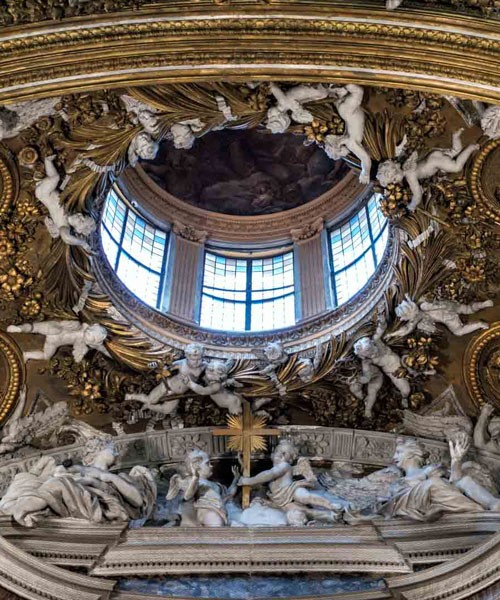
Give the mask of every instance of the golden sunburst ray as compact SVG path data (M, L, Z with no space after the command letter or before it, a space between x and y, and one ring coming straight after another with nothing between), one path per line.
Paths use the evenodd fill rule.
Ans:
M250 437L250 452L263 451L267 448L266 437L257 434ZM243 417L240 415L231 415L227 417L228 433L232 430L237 430L241 432L243 429ZM227 442L228 449L238 452L243 451L243 439L242 435L229 435ZM265 417L259 415L257 416L252 415L249 424L251 430L266 428L267 420Z

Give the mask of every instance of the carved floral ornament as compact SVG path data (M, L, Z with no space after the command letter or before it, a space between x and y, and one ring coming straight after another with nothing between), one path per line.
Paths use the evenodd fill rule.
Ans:
M2 247L7 257L0 280L3 297L9 301L6 321L19 331L45 334L44 327L34 328L33 322L78 320L104 327L107 336L95 340L79 328L83 345L74 351L76 365L53 358L50 369L70 385L80 412L111 411L128 420L139 409L119 400L141 390L141 378L152 384L173 361L181 359L189 337L208 343L208 357L239 358L218 376L242 385L243 398L287 397L287 401L303 399L326 424L338 418L351 427L370 417L379 428L394 427L397 407L409 402L413 408L425 401L423 385L441 365L435 323L442 323L452 332L462 332L461 316L488 307L497 273L495 253L499 239L484 220L477 188L483 151L471 142L484 140L478 127L453 132L450 123L480 121L480 113L473 105L415 91L347 86L220 82L211 84L188 84L66 95L47 103L18 104L1 110L4 142L18 156L19 200L11 205L8 216L13 217ZM381 197L381 209L395 226L395 248L400 248L389 289L372 296L365 289L352 306L367 298L363 316L351 307L348 315L348 342L343 336L325 339L325 316L306 329L294 328L280 339L286 350L282 362L259 355L259 346L277 339L253 337L243 352L233 350L231 336L199 333L167 319L168 336L154 323L147 323L150 314L123 291L116 294L104 273L95 226L109 185L128 165L154 157L162 140L184 147L206 133L223 127L256 127L297 133L336 157L346 157L363 168L360 177L370 176ZM187 221L173 227L188 240L199 242L204 236ZM44 358L55 355L51 336L45 338ZM318 231L319 221L298 234L302 240ZM385 286L391 280L389 263L378 274ZM40 241L40 253L35 256L29 245L34 238ZM315 354L313 340L323 343ZM374 417L370 411L378 397ZM87 242L96 254L87 253ZM370 373L359 378L360 369ZM393 385L381 386L388 379Z

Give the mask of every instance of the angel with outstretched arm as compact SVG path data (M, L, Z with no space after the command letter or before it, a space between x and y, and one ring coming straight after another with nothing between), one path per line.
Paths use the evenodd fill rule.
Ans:
M66 244L74 246L80 246L89 253L91 250L90 246L84 238L92 233L96 228L96 223L92 217L83 215L82 213L76 213L69 215L61 202L59 192L57 191L60 180L59 174L54 164L55 155L45 158L45 168L46 176L42 180L38 182L35 188L35 196L47 209L50 215L45 218L45 224L50 234L54 238L61 238ZM78 236L71 234L71 227L75 230Z

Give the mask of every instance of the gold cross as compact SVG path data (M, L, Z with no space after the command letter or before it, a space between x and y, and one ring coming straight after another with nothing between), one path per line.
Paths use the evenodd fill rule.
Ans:
M251 471L251 453L266 449L267 443L263 436L278 436L282 435L282 431L275 429L265 428L267 420L265 417L252 415L250 405L247 401L244 401L242 415L230 415L227 420L228 428L213 429L212 434L216 436L228 436L228 449L242 453L243 473L243 477L250 477ZM242 493L242 507L247 508L250 503L250 486L243 486Z

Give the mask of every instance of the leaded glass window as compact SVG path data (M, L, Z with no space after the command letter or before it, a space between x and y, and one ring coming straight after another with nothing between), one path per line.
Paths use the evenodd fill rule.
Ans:
M103 213L101 229L101 237L104 251L109 262L123 283L139 298L151 306L156 308L160 305L163 286L167 240L168 236L166 232L156 228L145 220L126 204L113 188L107 198Z
M293 251L264 258L251 258L227 256L206 250L205 257L200 321L200 325L209 328L230 331L260 331L281 328L295 324L295 304L293 258Z
M334 302L334 306L338 306L346 302L362 289L372 276L383 257L386 248L388 232L387 223L380 210L378 195L374 194L363 208L343 225L330 231L329 235L331 278Z

